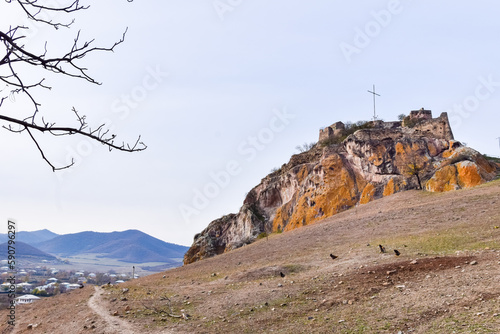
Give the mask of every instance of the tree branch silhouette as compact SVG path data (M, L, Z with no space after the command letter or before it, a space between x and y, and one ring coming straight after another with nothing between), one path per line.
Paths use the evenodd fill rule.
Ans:
M64 166L55 166L46 155L43 148L33 134L33 130L43 133L48 133L54 136L75 135L83 136L101 143L109 148L129 152L143 151L147 147L141 140L141 135L132 145L124 142L118 143L115 134L110 134L104 123L99 125L93 129L88 125L85 115L80 115L73 106L72 110L77 117L78 127L64 126L56 126L55 122L46 122L43 117L39 117L41 105L34 94L34 89L50 90L52 87L47 84L44 77L30 81L26 79L26 68L37 68L59 75L87 81L92 84L100 85L101 84L88 74L88 69L81 64L82 60L89 54L99 52L113 52L115 48L124 42L127 31L126 28L120 39L108 47L94 46L94 40L81 41L80 31L78 31L69 50L57 57L48 57L47 52L48 42L46 41L42 52L28 50L22 42L26 37L25 33L29 28L19 25L0 32L0 83L4 84L7 91L0 98L0 108L4 107L4 102L9 98L13 99L17 95L24 95L33 107L26 117L16 117L0 112L0 121L7 123L3 128L16 133L26 132L32 140L43 158L54 171L72 167L74 162ZM14 5L17 3L30 20L52 27L57 30L61 28L69 28L74 22L74 18L64 23L49 18L56 13L62 13L69 14L87 9L90 7L81 5L79 0L70 1L68 5L48 5L40 4L38 0L5 0L6 3ZM0 94L6 90L0 89Z

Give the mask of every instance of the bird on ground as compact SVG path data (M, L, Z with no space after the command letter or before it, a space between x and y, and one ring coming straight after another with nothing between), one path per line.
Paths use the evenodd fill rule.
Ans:
M285 276L286 275L282 272L280 272L280 275L283 279Z
M400 254L400 252L396 249L394 249L394 252L396 256L399 256Z
M339 257L332 254L330 254L330 257L334 260L337 258Z
M381 253L385 253L386 252L385 247L379 244L379 246Z

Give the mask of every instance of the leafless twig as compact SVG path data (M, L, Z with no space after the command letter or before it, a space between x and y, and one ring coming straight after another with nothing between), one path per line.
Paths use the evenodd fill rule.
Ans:
M33 109L26 117L14 117L0 112L0 121L8 123L2 127L13 132L21 133L26 131L38 149L42 157L54 171L71 167L74 162L62 167L55 167L46 156L42 147L34 135L32 130L57 136L72 135L80 135L96 141L112 149L129 152L143 151L147 147L141 140L141 136L132 144L122 142L116 144L116 134L109 134L105 124L101 124L92 130L88 124L86 117L73 108L78 123L78 127L56 126L56 122L48 122L42 117L38 117L41 106L33 92L40 88L50 90L51 86L45 83L45 78L25 80L24 72L31 67L65 76L84 80L92 84L101 84L88 74L88 69L81 65L81 61L90 53L101 52L113 52L116 47L125 41L127 28L119 40L108 47L100 47L94 46L94 40L81 41L80 31L78 31L71 47L67 52L58 57L47 57L48 41L44 46L42 51L28 50L22 42L26 37L24 33L28 28L24 26L14 26L5 31L0 31L0 83L4 84L7 89L5 95L0 97L0 107L5 107L4 101L8 98L22 93L30 101ZM87 9L90 7L81 5L79 0L70 1L67 5L50 5L38 0L4 0L9 4L18 4L30 20L45 24L56 29L63 28L70 28L74 20L64 23L49 18L55 13L62 13L69 14ZM0 89L0 95L6 90Z

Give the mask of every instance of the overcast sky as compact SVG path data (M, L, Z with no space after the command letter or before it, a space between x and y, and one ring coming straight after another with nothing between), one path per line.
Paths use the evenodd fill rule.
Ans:
M367 91L374 83L380 96L377 100L377 115L386 121L395 120L399 114L423 107L432 110L435 117L448 111L455 138L484 153L499 156L500 60L500 3L493 1L416 1L256 0L134 1L97 1L86 11L77 15L74 28L57 30L35 25L24 45L41 51L46 40L48 52L66 51L80 28L82 38L95 39L96 45L109 46L128 28L125 42L112 53L94 54L82 62L102 85L92 85L80 80L47 77L52 91L37 91L44 115L60 125L77 125L69 110L75 106L94 126L105 120L120 138L133 143L139 134L149 149L139 153L112 152L83 138L37 136L46 145L49 158L60 165L74 158L77 166L54 174L27 136L0 131L0 217L7 232L7 218L15 218L20 230L48 229L59 234L91 230L105 232L138 229L168 242L190 245L194 236L219 216L238 211L247 192L274 168L287 162L298 144L317 141L319 129L338 121L369 120L373 115L373 99ZM26 19L12 9L16 4L0 3L0 27L3 31L10 24L26 24ZM21 114L25 107L21 101L10 100L0 110L4 114Z

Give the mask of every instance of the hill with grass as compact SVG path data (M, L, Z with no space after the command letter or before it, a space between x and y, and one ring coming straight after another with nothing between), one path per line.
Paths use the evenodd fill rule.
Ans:
M500 260L500 179L474 188L441 193L412 190L402 192L350 209L311 225L281 233L273 233L246 246L208 259L117 285L95 289L90 286L17 309L18 328L25 330L30 323L36 325L50 334L70 330L77 332L90 328L100 332L143 333L358 333L381 334L407 333L420 334L464 333L500 333L500 287L498 283ZM8 330L7 322L1 322L0 331ZM7 317L8 310L0 310L0 317ZM384 246L385 252L381 252L379 245ZM111 321L118 318L124 321Z
M32 262L39 262L43 260L52 261L57 259L56 257L30 245L21 241L15 240L15 244L10 246L13 246L15 250L15 256L16 260L28 260ZM0 245L0 249L4 250L4 258L7 258L8 243L6 242L1 244Z
M184 246L167 243L142 232L137 230L126 230L128 231L107 233L93 232L83 232L71 234L60 235L52 239L35 244L36 247L48 253L55 254L60 257L64 257L75 256L83 254L97 254L101 257L116 259L125 262L137 263L156 262L163 262L170 263L177 262L181 259L188 248Z
M45 241L52 239L59 235L47 229L42 230L32 231L20 231L16 233L16 240L32 245ZM8 241L8 234L0 234L0 241Z

